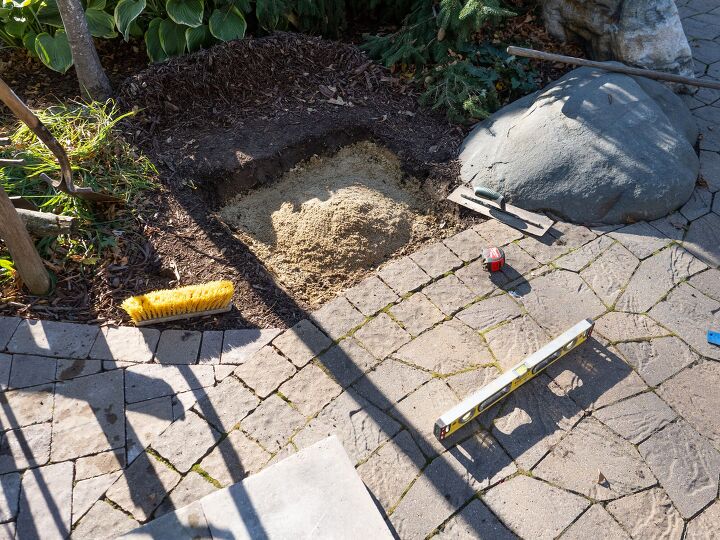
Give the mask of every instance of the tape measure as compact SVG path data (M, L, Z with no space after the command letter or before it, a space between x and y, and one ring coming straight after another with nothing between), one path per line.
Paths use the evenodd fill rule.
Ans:
M505 263L505 255L503 250L498 247L489 247L483 249L482 255L485 269L490 272L496 272L501 270Z

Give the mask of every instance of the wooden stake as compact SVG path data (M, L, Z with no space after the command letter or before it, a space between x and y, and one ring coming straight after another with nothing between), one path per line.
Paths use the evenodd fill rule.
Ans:
M720 90L720 82L709 81L686 77L665 72L627 66L623 64L619 65L607 62L594 61L580 58L556 54L513 46L509 46L507 49L508 54L541 60L589 67L636 76L640 76L656 80L665 81L699 87L703 87Z
M50 277L25 227L1 184L0 186L0 233L9 251L20 276L30 292L36 295L43 295L48 293L50 289Z

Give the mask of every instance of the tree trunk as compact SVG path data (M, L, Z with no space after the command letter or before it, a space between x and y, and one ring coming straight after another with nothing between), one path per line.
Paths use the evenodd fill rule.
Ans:
M80 0L56 0L71 50L77 76L84 96L94 100L103 101L110 97L112 90L108 79L102 67L90 33Z

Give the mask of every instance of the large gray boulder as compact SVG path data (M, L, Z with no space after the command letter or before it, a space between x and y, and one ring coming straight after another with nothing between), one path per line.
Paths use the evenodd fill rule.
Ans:
M584 46L591 57L601 60L615 60L645 68L668 71L691 77L693 73L692 53L682 27L680 18L674 0L541 0L546 27L551 34L561 40L579 42Z
M699 161L693 147L698 135L694 120L682 100L664 85L651 80L580 67L543 89L508 105L477 126L467 137L460 150L461 178L464 183L485 186L502 193L510 203L532 211L547 210L573 222L613 224L660 218L684 204L691 196L699 171Z

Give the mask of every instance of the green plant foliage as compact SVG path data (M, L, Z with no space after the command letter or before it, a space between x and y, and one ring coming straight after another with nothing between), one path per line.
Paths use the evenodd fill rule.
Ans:
M165 19L160 22L158 32L160 43L167 56L180 56L185 50L186 43L185 36L185 30L186 26L176 23L169 19Z
M188 26L192 28L200 26L203 22L204 3L203 0L168 0L166 4L167 14L175 23Z
M132 24L140 15L146 7L146 0L120 0L117 4L114 11L114 17L115 23L119 31L124 37L126 41L129 39L130 33L130 28Z
M187 28L185 31L185 37L188 51L193 52L198 50L206 46L212 42L212 37L208 25L202 25L195 28Z
M209 19L209 30L213 36L222 41L228 41L244 37L247 26L244 16L236 7L231 6L226 9L215 9Z
M57 30L54 36L44 32L36 36L35 43L35 51L40 60L47 66L56 71L64 73L71 67L73 62L70 47L64 30Z
M115 22L113 16L101 9L97 8L88 8L85 12L89 30L92 36L94 37L106 39L112 39L118 35L115 29Z

